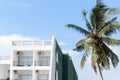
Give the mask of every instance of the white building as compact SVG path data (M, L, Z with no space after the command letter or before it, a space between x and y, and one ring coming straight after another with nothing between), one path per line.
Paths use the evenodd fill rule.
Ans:
M12 41L12 45L11 54L10 58L6 57L0 57L0 80L78 80L77 74L73 65L72 61L69 56L70 55L64 54L63 55L61 50L58 44L54 37L53 36L51 40L29 41Z
M11 55L9 60L6 59L8 58L5 58L1 57L0 64L0 80L6 80L8 76L10 79L11 80L55 80L55 48L56 44L54 43L56 43L54 38L53 36L51 40L32 41L14 41L12 42L12 46Z

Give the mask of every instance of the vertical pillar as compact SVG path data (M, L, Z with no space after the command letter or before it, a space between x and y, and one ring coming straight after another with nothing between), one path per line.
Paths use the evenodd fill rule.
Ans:
M35 59L36 61L35 56L35 51L33 47L33 66L31 67L33 67L32 71L33 79L31 80L36 80L35 71ZM34 45L33 46L34 48Z
M12 48L10 55L10 80L13 80L13 58L14 52Z
M55 61L56 63L55 58L55 51L56 43L55 38L56 37L52 36L52 41L51 50L50 61L50 65L49 76L49 80L55 80Z

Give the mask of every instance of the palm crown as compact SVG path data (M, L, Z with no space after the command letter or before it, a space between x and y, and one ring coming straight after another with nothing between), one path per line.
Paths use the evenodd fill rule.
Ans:
M75 29L77 31L84 34L86 37L86 38L81 40L76 43L76 48L73 50L79 51L77 52L84 50L85 50L85 53L84 53L80 64L82 69L84 66L84 64L86 60L86 58L89 54L90 52L91 54L91 63L92 67L96 73L97 71L97 67L99 71L102 79L103 80L102 71L104 69L110 69L110 61L115 69L115 67L116 67L119 61L118 56L106 45L116 45L120 44L120 40L115 39L108 37L113 33L117 31L115 30L120 30L120 24L116 21L117 17L113 17L112 15L117 14L119 11L115 8L109 8L107 7L99 0L96 5L92 10L92 12L90 16L90 23L86 17L86 11L84 11L82 12L86 23L87 30L84 29L76 25L72 24L67 24L66 27Z

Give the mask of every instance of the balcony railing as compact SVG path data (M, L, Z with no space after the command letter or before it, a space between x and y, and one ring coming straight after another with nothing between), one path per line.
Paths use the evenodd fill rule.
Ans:
M50 61L35 61L35 66L50 66Z
M33 65L33 61L13 61L13 65L16 66L32 66Z
M49 80L49 75L47 74L42 74L38 75L36 80Z
M49 80L47 79L35 79L38 80Z
M28 78L24 78L22 79L11 79L14 80L33 80Z
M32 46L30 45L35 46L48 46L52 45L52 41L50 40L43 40L39 41L12 41L12 46Z
M50 56L40 56L38 61L35 61L35 66L49 66L50 64Z

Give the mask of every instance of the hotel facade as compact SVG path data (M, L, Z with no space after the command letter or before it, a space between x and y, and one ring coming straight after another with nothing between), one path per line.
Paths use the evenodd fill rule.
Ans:
M33 41L35 40L28 41L24 40L18 41L12 41L12 48L10 54L10 58L6 57L0 57L0 80L78 80L78 77L76 72L72 61L69 55L67 54L63 54L54 36L51 36L53 37L49 40L43 40Z

